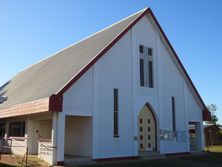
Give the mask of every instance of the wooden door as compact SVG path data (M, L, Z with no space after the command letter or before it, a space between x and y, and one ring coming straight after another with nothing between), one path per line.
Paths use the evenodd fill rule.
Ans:
M146 106L144 106L140 112L139 114L138 121L138 127L139 135L138 137L139 151L155 151L156 149L156 131L155 118L154 118L151 110Z

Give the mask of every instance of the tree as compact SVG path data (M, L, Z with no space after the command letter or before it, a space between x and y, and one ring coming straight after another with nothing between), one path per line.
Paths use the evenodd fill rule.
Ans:
M217 110L217 106L215 104L211 104L207 106L208 110L211 112L211 120L209 122L215 125L216 125L216 124L218 120L218 119L215 113Z

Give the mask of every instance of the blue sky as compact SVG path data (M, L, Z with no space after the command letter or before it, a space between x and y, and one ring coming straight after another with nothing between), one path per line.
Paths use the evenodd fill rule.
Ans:
M5 1L0 1L0 56L1 63L0 68L0 86L21 70L67 46L72 44L89 35L133 13L146 7L150 6L179 56L191 78L206 104L215 103L218 107L217 114L222 124L222 57L221 53L222 43L222 1L218 0L105 0L59 0L25 0L16 1L9 0Z

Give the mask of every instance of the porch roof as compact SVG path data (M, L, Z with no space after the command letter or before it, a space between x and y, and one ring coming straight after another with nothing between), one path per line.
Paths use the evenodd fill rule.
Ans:
M0 118L4 118L18 116L32 114L45 112L49 111L49 98L45 98L38 100L24 103L22 104L13 105L13 106L7 108L1 109L0 116Z

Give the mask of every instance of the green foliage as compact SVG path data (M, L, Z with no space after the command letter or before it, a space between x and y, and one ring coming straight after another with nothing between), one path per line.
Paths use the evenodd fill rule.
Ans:
M218 137L221 141L222 139L222 133L220 133L222 132L218 133Z
M218 119L215 113L217 110L217 106L215 104L211 104L207 106L208 109L211 113L211 118L212 116L210 123L214 124L215 126L217 124L218 120Z

